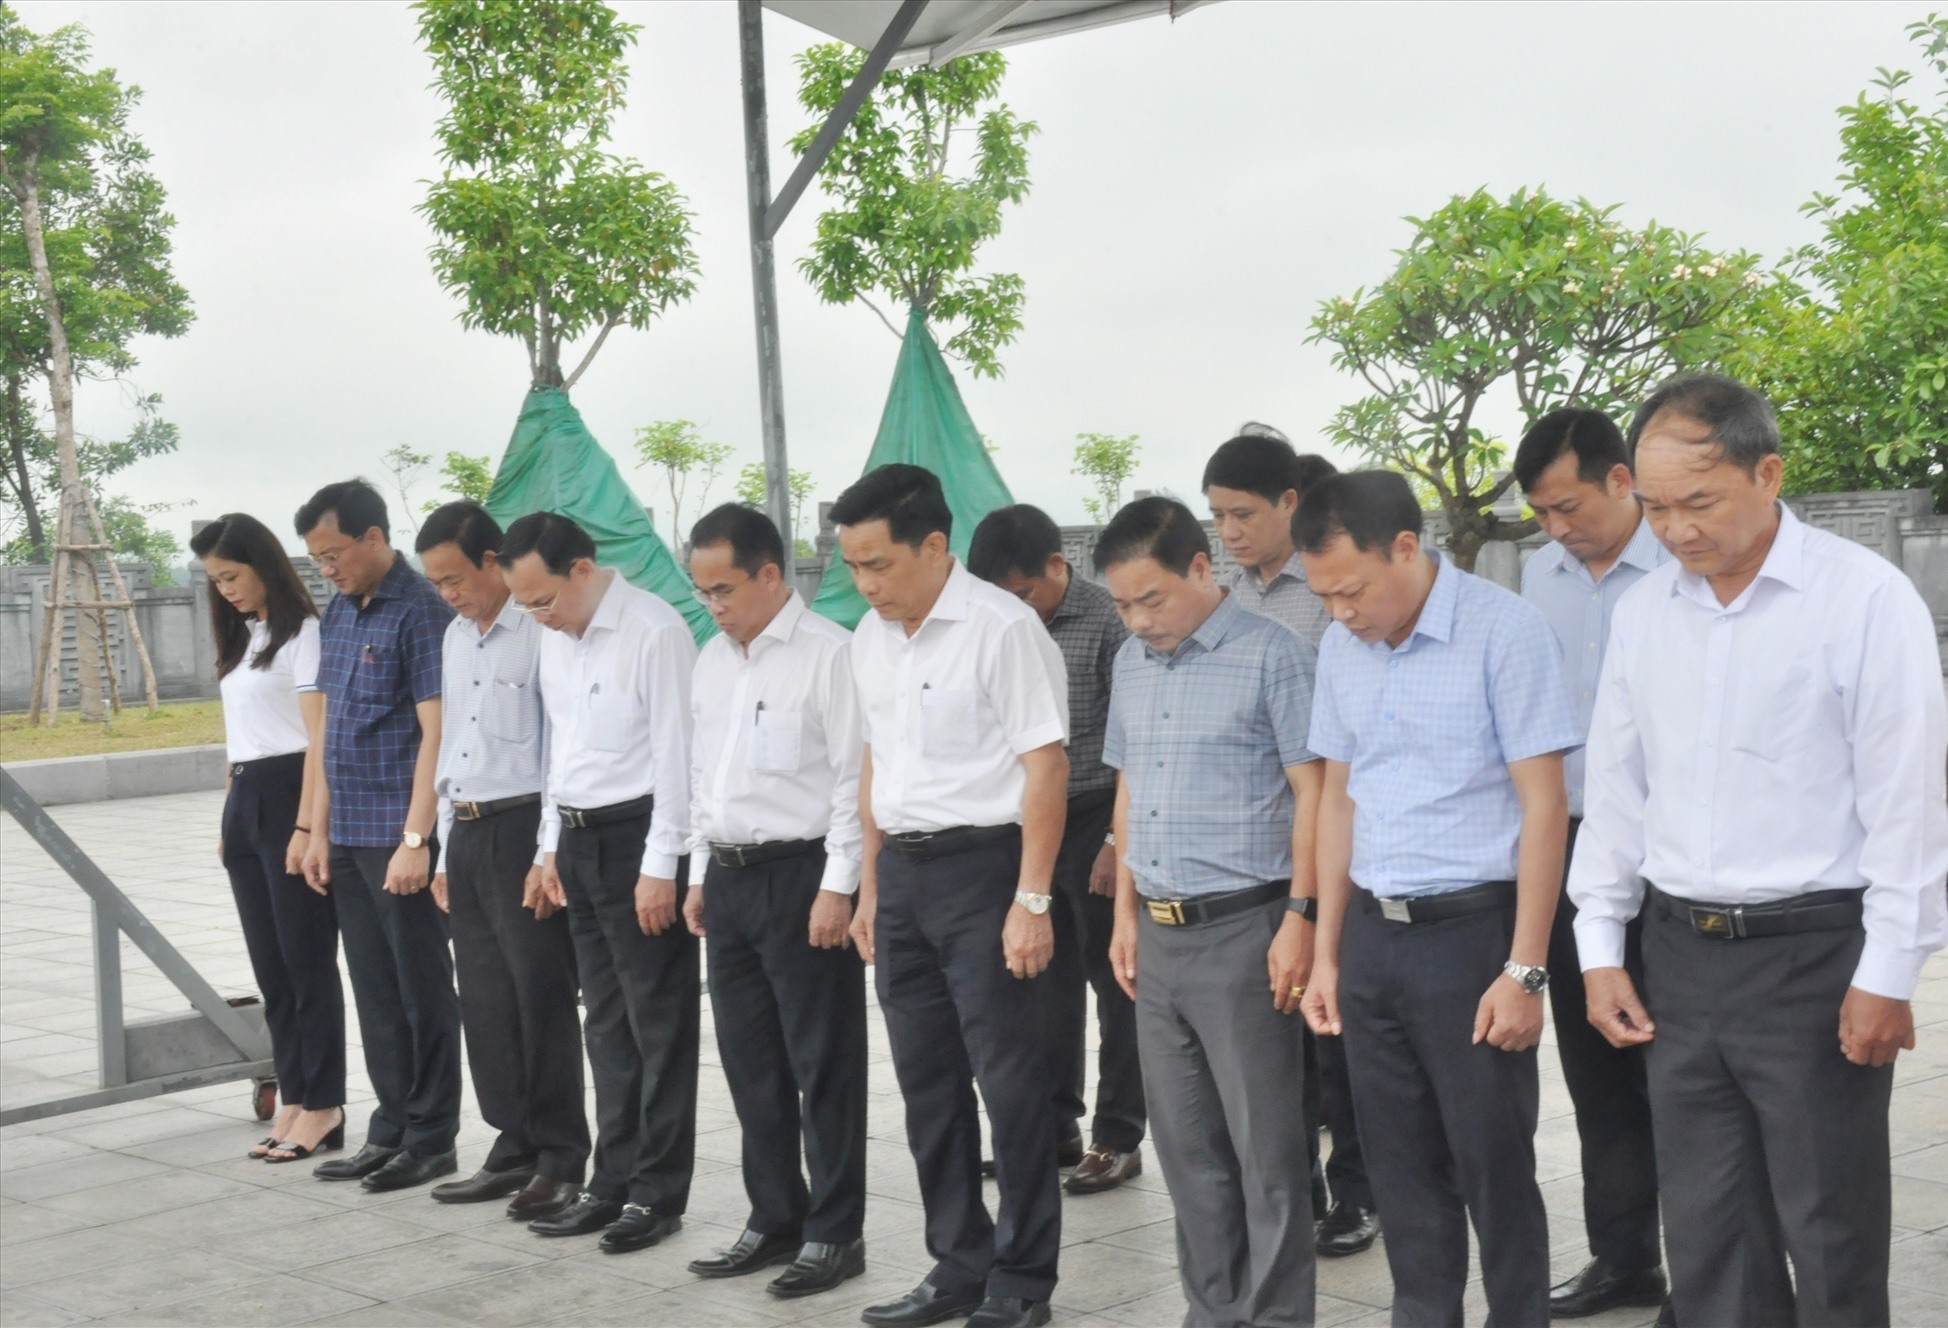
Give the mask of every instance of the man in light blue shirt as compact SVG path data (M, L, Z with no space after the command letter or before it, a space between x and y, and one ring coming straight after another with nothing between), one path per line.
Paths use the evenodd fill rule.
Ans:
M1313 1323L1315 1268L1306 1125L1299 1107L1305 1076L1299 1008L1310 964L1319 761L1306 743L1314 651L1302 638L1231 599L1212 577L1208 541L1190 509L1168 498L1145 498L1124 507L1104 530L1094 555L1131 637L1117 653L1102 761L1120 772L1114 809L1118 898L1109 958L1119 982L1136 1003L1136 1033L1151 1127L1176 1212L1178 1265L1191 1323L1219 1328L1282 1328Z
M1316 1034L1346 1036L1355 1102L1395 1287L1394 1322L1460 1327L1471 1216L1478 1235L1491 1323L1546 1324L1549 1293L1548 1222L1535 1176L1533 1138L1538 1112L1537 1046L1542 1028L1548 933L1561 879L1566 820L1561 753L1581 743L1553 635L1538 610L1421 546L1422 513L1404 478L1390 472L1364 472L1327 479L1303 498L1296 529L1308 580L1336 618L1322 643L1308 744L1327 761L1319 827L1320 922L1305 1012Z
M1540 418L1521 439L1512 470L1551 542L1531 558L1523 570L1522 595L1546 615L1562 647L1564 672L1580 732L1587 735L1614 608L1624 592L1669 558L1639 506L1622 432L1600 411L1564 407ZM1574 929L1576 910L1565 894L1558 904L1549 945L1550 997L1559 1056L1574 1109L1581 1149L1583 1204L1591 1261L1552 1294L1551 1311L1556 1318L1584 1317L1618 1307L1658 1305L1665 1297L1651 1113L1642 1049L1613 1047L1589 1022ZM1564 865L1573 854L1583 809L1585 752L1578 748L1564 759L1570 820ZM1628 924L1626 967L1641 978L1642 917Z

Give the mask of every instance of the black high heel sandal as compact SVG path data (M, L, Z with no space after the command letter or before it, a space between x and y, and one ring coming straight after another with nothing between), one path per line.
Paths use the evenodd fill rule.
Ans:
M341 1108L341 1120L316 1147L308 1147L289 1141L277 1142L272 1146L278 1150L292 1155L288 1156L263 1155L262 1160L270 1164L279 1164L302 1161L319 1152L341 1150L344 1146L346 1122Z

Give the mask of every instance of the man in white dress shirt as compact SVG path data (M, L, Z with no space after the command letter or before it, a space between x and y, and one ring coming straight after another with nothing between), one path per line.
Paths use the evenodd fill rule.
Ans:
M742 1130L742 1178L751 1209L742 1236L728 1250L688 1265L697 1276L723 1279L789 1263L767 1290L789 1299L831 1289L864 1272L867 1041L863 974L846 950L861 856L858 791L861 739L845 629L808 611L786 577L782 536L764 513L734 502L707 513L691 531L690 569L699 594L722 632L701 649L693 676L692 855L708 864L702 885L693 884L683 908L687 926L706 941L709 986L720 1058ZM801 1138L810 1184L800 1171Z
M513 604L552 630L542 641L539 674L551 739L543 829L543 888L567 909L583 993L585 1038L596 1093L597 1137L590 1185L571 1206L528 1224L536 1234L559 1237L603 1230L602 1250L617 1253L652 1246L680 1228L693 1174L700 1020L697 943L678 918L688 863L690 680L697 652L687 624L672 606L595 563L595 543L576 523L556 513L534 513L516 520L505 534L500 556Z
M1048 1322L1062 1221L1045 1033L1053 990L1037 978L1049 965L1054 945L1049 893L1065 822L1067 706L1063 657L1031 607L969 573L947 550L952 517L937 477L917 466L888 464L869 473L842 494L831 513L854 584L873 609L857 627L850 653L866 730L860 794L865 850L853 937L875 973L919 1177L932 1270L906 1297L865 1310L864 1322L889 1328L930 1324L973 1311L970 1328L1027 1328ZM981 1129L973 1093L977 1078L992 1126L999 1215L992 1219L981 1197Z
M1670 557L1641 513L1621 429L1601 411L1566 407L1547 413L1524 434L1514 458L1513 475L1551 541L1522 567L1522 596L1543 611L1562 646L1563 668L1581 733L1587 735L1612 614L1619 597ZM1657 1305L1665 1300L1651 1116L1642 1050L1613 1047L1588 1021L1574 932L1575 906L1564 899L1558 904L1549 939L1550 1002L1559 1056L1581 1144L1583 1212L1592 1260L1551 1293L1552 1318L1586 1317L1615 1307ZM1564 755L1570 820L1564 864L1571 862L1583 811L1584 761L1581 747ZM1640 977L1642 919L1633 919L1626 933L1626 969Z
M1589 743L1584 822L1569 880L1591 1020L1616 1045L1645 1045L1676 1322L1683 1324L1887 1324L1890 1199L1888 1110L1895 1057L1916 1044L1910 1001L1923 961L1944 942L1948 864L1948 720L1932 623L1922 599L1902 573L1864 547L1804 524L1777 500L1782 474L1777 427L1765 398L1729 380L1704 375L1667 381L1640 409L1629 432L1646 517L1678 560L1651 573L1617 605ZM1627 922L1644 912L1642 996L1623 965Z

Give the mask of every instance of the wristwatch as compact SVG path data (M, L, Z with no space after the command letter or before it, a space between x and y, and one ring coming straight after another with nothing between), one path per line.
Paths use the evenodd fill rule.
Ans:
M1544 967L1523 965L1510 961L1504 964L1503 972L1517 982L1527 994L1539 994L1549 985L1549 973Z
M1317 901L1315 897L1293 897L1287 899L1287 908L1289 912L1297 914L1306 921L1316 923L1317 919Z
M425 837L418 833L408 830L403 833L402 842L404 847L414 850L422 849L425 845Z
M1048 912L1051 902L1051 895L1047 892L1037 892L1018 889L1014 897L1016 903L1033 915L1042 916Z

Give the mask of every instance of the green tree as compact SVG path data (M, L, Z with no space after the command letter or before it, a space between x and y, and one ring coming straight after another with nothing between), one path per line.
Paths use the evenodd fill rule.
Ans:
M484 506L492 490L494 475L489 457L469 455L458 451L448 451L441 466L442 496L422 504L422 511L430 511L448 501L470 501Z
M1778 410L1789 490L1797 492L1905 488L1931 489L1936 512L1948 513L1948 18L1938 14L1907 28L1932 76L1925 105L1901 95L1913 82L1908 72L1880 70L1873 92L1842 108L1840 193L1818 193L1802 210L1820 222L1821 237L1790 255L1752 320L1748 338L1727 367L1768 394Z
M700 486L697 499L699 509L706 505L709 489L734 451L727 445L703 440L697 425L689 420L657 421L636 431L635 443L640 465L658 468L663 472L670 496L672 522L670 544L673 549L679 548L684 539L681 513L691 482L696 481Z
M628 82L625 53L641 29L591 0L419 0L420 38L434 65L436 85L449 107L438 128L444 172L420 207L438 238L430 253L438 280L463 301L462 324L522 340L532 382L572 389L616 326L642 327L693 292L697 266L686 202L666 178L605 149ZM563 375L563 346L592 332L593 339L573 370Z
M735 492L738 502L762 510L766 507L766 471L762 462L750 462L739 470ZM811 472L792 468L788 473L788 489L792 505L792 527L795 532L806 529L806 505L812 494L815 482ZM794 540L796 556L809 557L815 553L813 543L797 536Z
M0 403L10 435L20 445L5 473L0 475L0 532L0 563L47 563L50 557L44 533L56 524L61 491L59 455L52 436L38 425L31 401L24 401L9 381L7 399ZM176 452L180 439L178 426L161 418L159 396L137 397L138 421L125 438L103 441L82 433L77 435L78 470L89 487L99 492L108 479L144 458ZM105 524L110 524L110 512L161 512L169 505L136 505L114 495L100 494L99 510ZM108 536L118 558L143 561L142 548L160 547L159 540L145 535L120 542L110 530Z
M1392 274L1376 287L1321 303L1308 340L1333 346L1333 364L1359 376L1369 393L1336 413L1328 431L1334 441L1431 486L1451 522L1450 549L1458 564L1468 568L1487 541L1518 539L1535 529L1532 520L1509 520L1491 511L1513 480L1500 470L1507 446L1485 427L1487 410L1513 411L1521 427L1566 402L1617 413L1628 410L1654 382L1678 368L1714 362L1733 345L1733 329L1759 282L1752 254L1708 252L1696 238L1653 222L1636 231L1619 223L1615 208L1553 199L1544 192L1523 190L1502 201L1482 192L1456 198L1425 219L1409 218L1416 230Z
M417 532L418 525L415 512L426 509L428 505L415 504L413 490L431 462L430 455L416 450L401 442L383 454L381 459L392 487L399 499L398 510L413 533Z
M1001 230L1003 206L1021 202L1029 188L1027 142L1038 126L1020 120L998 100L1007 61L996 52L960 56L944 65L888 71L842 135L819 175L821 186L838 204L820 216L811 252L799 266L827 303L867 303L897 337L902 331L872 297L919 309L935 328L953 330L943 347L979 376L1000 375L999 350L1015 340L1026 290L1017 273L975 274L978 248ZM793 150L802 154L863 64L866 52L835 43L814 46L799 56L801 102L815 123L791 140ZM954 147L971 138L967 174L955 175Z
M1139 436L1120 437L1101 433L1078 433L1072 474L1088 478L1094 494L1084 499L1084 506L1093 521L1099 524L1107 523L1121 504L1122 485L1135 473Z

